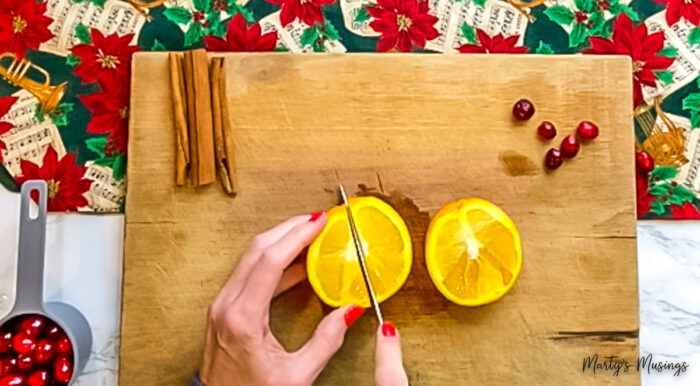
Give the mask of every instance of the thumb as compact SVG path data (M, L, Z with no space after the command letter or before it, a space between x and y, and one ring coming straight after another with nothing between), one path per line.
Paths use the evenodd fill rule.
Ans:
M377 386L404 386L408 385L408 380L402 362L402 354L399 334L391 322L386 321L378 328L376 336L376 350L375 359L376 363L375 374L375 381Z
M312 337L296 354L301 360L297 363L302 363L305 368L310 372L311 382L315 379L330 359L340 348L343 342L345 333L350 325L356 321L364 312L364 308L354 305L348 305L337 309L328 314L318 325Z

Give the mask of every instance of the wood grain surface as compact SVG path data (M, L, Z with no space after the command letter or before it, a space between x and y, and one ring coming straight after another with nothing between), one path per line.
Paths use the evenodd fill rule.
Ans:
M200 366L206 309L255 235L291 216L329 208L338 202L336 173L351 193L380 195L397 208L406 221L414 240L414 267L403 289L382 305L385 317L396 325L403 339L404 363L412 385L501 384L640 384L636 371L619 375L582 373L582 359L589 355L615 355L634 363L638 354L638 313L631 66L629 58L577 56L359 55L226 54L228 104L234 134L239 195L232 199L217 184L198 190L174 187L174 134L166 53L137 53L134 58L130 125L120 385L180 385ZM477 308L460 307L444 299L429 280L423 257L424 235L431 217L445 203L467 196L480 196L501 206L519 227L523 242L524 268L514 288L501 301ZM370 385L373 381L374 318L368 313L349 330L342 348L316 382L325 385ZM288 350L297 349L308 338L326 310L306 282L272 302L272 329ZM598 139L582 146L580 154L553 173L543 171L543 155L584 119L596 122L602 131ZM511 105L522 96L533 101L538 111L529 122L512 122ZM543 119L556 123L559 136L548 144L536 138L536 125Z

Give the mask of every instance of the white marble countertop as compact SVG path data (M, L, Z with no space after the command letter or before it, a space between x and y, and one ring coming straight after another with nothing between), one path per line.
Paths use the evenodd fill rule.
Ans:
M46 300L59 299L75 306L85 313L93 328L94 342L92 356L84 373L77 384L81 386L117 386L117 381L122 261L123 215L94 215L60 214L49 216L47 227L47 251L45 296ZM686 361L691 365L682 377L643 373L642 385L700 385L700 221L644 221L638 223L638 257L640 300L640 346L642 354L653 354L655 360ZM19 196L0 188L0 242L7 247L0 249L0 317L9 311L14 298L16 249L18 234Z

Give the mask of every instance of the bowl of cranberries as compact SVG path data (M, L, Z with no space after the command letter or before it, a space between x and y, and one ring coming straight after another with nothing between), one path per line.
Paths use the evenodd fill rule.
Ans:
M56 386L71 385L83 369L90 354L92 343L92 336L90 326L82 313L72 306L61 302L44 302L43 297L44 254L46 219L46 195L47 187L45 181L26 181L21 188L20 229L15 302L8 315L0 321L0 386ZM38 210L30 211L32 197L38 204Z

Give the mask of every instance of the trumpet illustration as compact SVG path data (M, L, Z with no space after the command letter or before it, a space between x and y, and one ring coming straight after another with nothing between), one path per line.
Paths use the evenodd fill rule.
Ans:
M37 97L42 108L45 113L49 113L57 107L65 93L67 85L67 81L55 86L50 86L50 77L47 71L26 59L18 61L14 53L8 52L0 55L0 75L10 83L27 91ZM30 69L34 69L34 72L43 77L43 84L40 80L33 80L28 77Z
M640 106L636 109L634 114L643 131L647 136L646 140L642 143L637 142L637 149L646 151L653 157L657 165L679 167L689 162L684 154L686 138L683 129L676 126L668 117L660 107L660 97L656 97L652 105L644 105ZM653 108L659 117L669 131L662 131L660 127L656 124L651 112Z

